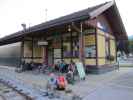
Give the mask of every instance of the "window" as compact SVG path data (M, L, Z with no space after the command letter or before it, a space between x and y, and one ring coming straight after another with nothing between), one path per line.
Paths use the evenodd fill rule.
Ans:
M85 57L91 57L89 58L93 57L96 57L96 46L94 45L90 46L85 47Z
M110 56L110 50L109 46L110 48L109 43L109 36L106 32L105 36L106 35L105 43L105 47L106 57L107 58ZM109 59L107 59L107 60L108 60Z
M63 37L63 57L68 57L69 58L74 57L78 57L79 55L79 42L78 33L77 32L73 32L72 35L72 37L70 33L65 34Z
M32 57L32 41L24 41L24 57Z
M85 46L85 57L90 57L88 58L92 57L96 57L96 47L95 38L95 34L90 34L92 35L89 34L87 35L85 35L84 38L85 42L84 40Z
M71 47L70 34L68 33L64 35L63 38L63 57L71 57Z
M78 33L74 32L73 34L72 32L72 57L78 57L79 55L79 40Z

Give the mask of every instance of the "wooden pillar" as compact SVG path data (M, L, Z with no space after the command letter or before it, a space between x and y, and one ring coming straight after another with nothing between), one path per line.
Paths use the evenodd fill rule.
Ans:
M115 51L116 63L118 61L117 56L117 46L116 37L115 40Z
M110 41L111 40L109 35L109 38L108 38L108 50L109 50L109 56L111 56L111 50L110 49L112 49L110 48L111 45L110 45ZM110 60L110 64L111 64L111 60ZM110 35L110 34L109 34Z
M72 61L72 57L73 57L73 44L72 44L73 42L72 42L72 30L70 29L70 49L71 51L70 52L71 52L71 61ZM71 27L70 27L71 28Z
M97 18L98 20L97 16L95 19L94 17L93 23L94 23L93 27L95 28L95 43L96 49L95 47L96 51L96 67L98 67L98 57L99 59L98 52L98 29L97 25L98 21Z
M44 62L47 66L48 64L48 51L47 46L43 46L44 50Z
M20 62L18 67L20 67L22 63L22 60L24 56L24 41L22 40L20 44Z
M79 59L84 65L84 43L83 30L83 25L84 24L80 23L80 29L79 42Z
M95 28L95 39L96 51L96 67L98 67L98 42L97 44L98 40L98 35L97 28Z
M33 61L34 58L34 38L32 36L32 63L34 60Z
M61 58L63 61L64 56L63 58L63 35L61 33Z

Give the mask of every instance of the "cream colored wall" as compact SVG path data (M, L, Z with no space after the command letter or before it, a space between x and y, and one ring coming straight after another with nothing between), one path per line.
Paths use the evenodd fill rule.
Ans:
M115 40L110 39L110 54L114 56L115 57L114 61L111 61L111 63L115 63L116 59L116 47Z
M32 45L31 42L27 41L25 41L24 44L24 57L32 57L32 53L31 46Z
M70 63L71 59L67 58L65 58L64 60L68 65Z
M43 50L44 50L43 47L39 46L34 46L33 53L34 57L43 57L43 53L44 55Z
M102 31L98 29L97 32L97 43L98 57L101 57L99 58L98 59L98 65L102 65L106 64L115 63L116 59L116 48L115 39L113 35L108 34L110 41L109 39L110 45L110 54L114 56L115 58L115 60L113 61L106 61L105 56L106 58L105 48L106 44L105 46L105 35L103 34L106 34Z
M105 35L105 34L102 30L98 29L97 28L97 33L100 35Z
M105 58L99 58L98 61L98 65L104 65L106 63L105 60L106 62Z
M110 40L110 54L114 56L115 56L116 52L115 41L116 40Z
M64 61L69 64L71 60L70 58L64 58ZM79 60L80 59L76 58L71 59L76 63L77 62L79 62Z
M38 63L43 63L43 59L33 59L33 62Z
M101 30L97 30L97 44L98 58L98 65L104 65L105 63L105 55L106 57L105 50L105 38L104 34L106 34L102 31Z
M96 65L96 59L85 59L85 64L88 65Z
M98 53L98 57L105 57L106 56L105 51L105 37L100 35L98 35L97 38L97 43Z
M23 60L27 63L29 63L33 60L30 58L23 58L25 59L21 59Z
M107 18L106 18L104 14L102 14L98 16L97 19L97 23L98 21L101 25L106 26L106 30L108 30L109 33L108 33L106 33L107 36L108 34L108 36L110 40L109 39L110 43L110 54L111 54L116 57L115 55L116 55L115 51L116 52L115 46L116 48L115 43L115 39L113 35L109 34L110 33L112 33L113 33L113 29L111 28L110 23L109 23ZM105 55L106 57L106 54L102 54L105 53L105 48L105 44L102 39L99 38L99 36L98 37L98 39L99 39L97 43L98 43L98 56L101 57L99 56L104 56ZM101 65L105 63L108 64L116 62L115 61L115 60L112 62L106 60L106 59L101 58L99 59L98 60L98 64ZM100 30L98 28L97 32L98 34L99 35L104 35L105 37L105 35L105 33ZM104 46L102 46L103 44Z
M88 65L96 65L96 59L85 59L85 64ZM71 60L70 58L65 58L64 61L69 64ZM71 59L75 62L79 62L79 60L80 59L76 58Z
M79 59L77 58L71 59L75 62L79 62Z
M69 42L62 43L64 44L62 45L67 47L67 51L70 51L71 49L71 48L70 44L71 46L70 42Z
M43 63L44 57L43 58L44 54L43 49L44 51L43 47L39 46L41 47L37 46L34 46L33 53L34 57L41 57L43 57L38 59L36 58L33 60L33 61L37 63Z
M84 43L85 47L91 46L96 44L95 38L95 34L90 35L90 34L86 35L84 37ZM92 58L85 58L85 65L96 65L96 59Z
M37 63L42 63L44 58L43 59L44 52L42 51L44 51L43 47L35 46L33 48L33 57L34 55L33 60L33 61ZM30 41L25 41L24 44L24 57L32 57L32 42ZM31 58L25 58L26 63L27 62L31 62L32 60ZM41 58L34 58L35 57L43 57Z

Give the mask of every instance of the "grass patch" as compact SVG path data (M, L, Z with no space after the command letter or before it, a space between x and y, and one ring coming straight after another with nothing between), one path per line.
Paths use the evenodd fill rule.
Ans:
M118 66L122 67L132 67L133 69L133 64L123 64Z

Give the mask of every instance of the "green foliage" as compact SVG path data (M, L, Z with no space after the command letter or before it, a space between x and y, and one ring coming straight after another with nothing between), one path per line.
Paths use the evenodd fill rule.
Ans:
M112 55L108 55L107 58L107 60L114 61L115 57Z
M130 53L133 53L133 38L131 39L129 39L128 42L128 48Z

